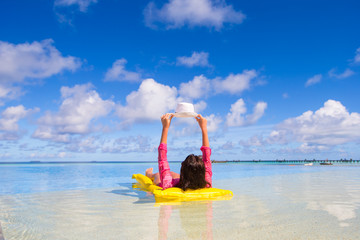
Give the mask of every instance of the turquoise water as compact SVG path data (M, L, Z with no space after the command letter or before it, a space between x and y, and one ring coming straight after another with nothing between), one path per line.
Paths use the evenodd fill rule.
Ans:
M157 163L91 163L39 164L30 163L28 164L8 164L0 165L1 177L0 195L7 194L30 193L71 190L84 189L91 189L117 187L120 184L128 184L132 182L131 175L135 173L144 173L146 168L153 167L155 172L157 168ZM231 163L224 163L213 164L213 180L232 179L288 174L325 171L330 170L323 167L290 166L286 165L267 165L255 163L253 164ZM170 167L172 171L179 172L180 163L171 163Z
M225 239L360 239L360 164L326 166L282 165L222 163L213 164L213 186L234 191L233 199L226 201L212 201L190 202L178 205L155 204L154 197L150 194L132 189L132 173L143 173L147 167L157 167L156 163L91 163L87 164L0 164L0 223L5 239ZM179 171L180 163L171 163L171 170Z

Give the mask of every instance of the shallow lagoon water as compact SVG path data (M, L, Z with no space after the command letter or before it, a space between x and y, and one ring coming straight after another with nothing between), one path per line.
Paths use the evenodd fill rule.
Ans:
M324 166L302 166L226 163L228 164L213 164L213 186L232 190L234 194L233 199L226 201L202 201L171 205L167 204L156 204L152 195L144 192L132 189L131 173L143 173L147 167L156 167L156 163L125 163L103 164L18 164L0 165L1 180L0 189L0 221L4 238L9 239L360 239L360 165ZM171 163L171 169L177 171L180 163Z

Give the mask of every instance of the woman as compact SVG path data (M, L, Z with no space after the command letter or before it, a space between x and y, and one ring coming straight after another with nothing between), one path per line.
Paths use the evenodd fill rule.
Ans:
M153 168L146 169L146 175L153 180L155 184L165 189L172 187L178 187L185 191L188 189L197 189L207 187L211 187L212 183L212 172L210 156L211 154L207 130L207 120L199 114L195 117L202 132L202 146L200 149L202 152L202 157L192 154L188 155L181 165L180 175L171 171L167 159L167 136L171 121L174 116L173 114L167 113L161 117L162 127L163 125L160 144L158 148L158 159L159 173L152 174Z

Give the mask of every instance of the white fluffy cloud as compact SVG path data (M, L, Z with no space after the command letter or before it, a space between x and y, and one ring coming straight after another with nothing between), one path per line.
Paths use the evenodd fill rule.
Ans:
M21 91L21 85L30 79L40 79L47 78L67 70L74 71L81 66L81 61L77 58L70 56L64 57L53 45L53 40L49 39L39 42L16 44L0 41L0 98L13 98L19 95Z
M238 99L233 105L232 103L230 111L227 115L226 120L227 126L231 127L238 126L242 126L254 124L262 117L267 107L267 103L263 102L258 102L255 106L252 114L245 115L247 111L247 109L245 103L242 99Z
M11 43L0 41L0 82L8 81L17 82L22 82L26 78L46 78L66 70L75 71L81 64L79 59L71 56L65 57L52 45L54 40L48 39L40 42L26 43L16 45Z
M23 118L28 114L29 110L26 110L23 105L18 105L20 106L13 107L9 107L6 109L1 113L0 124L0 130L5 131L16 131L18 130L18 126L17 122L22 118Z
M244 101L242 100L244 99L240 99L235 102L235 103L231 105L230 113L227 114L227 126L240 126L245 125L245 116L244 116L247 111L247 109Z
M214 90L219 93L223 92L227 92L231 94L239 94L243 92L244 90L248 90L250 87L251 80L254 80L258 75L258 73L254 70L245 70L241 73L237 74L231 74L227 77L224 79L218 78L213 80L213 82Z
M6 82L3 86L0 82L0 106L4 105L4 101L3 103L2 99L15 99L21 95L22 94L21 89L20 87L8 86L5 85L11 85L11 83L6 84Z
M246 116L247 124L254 124L263 116L265 111L267 107L267 103L265 102L258 102L255 106L252 114Z
M200 76L195 76L193 80L186 83L182 83L180 84L179 93L183 98L188 99L196 99L201 98L205 96L207 96L211 89L211 81L201 74Z
M209 132L216 132L218 130L220 123L221 125L222 119L222 118L213 114L212 114L208 116L205 116L205 117L207 120L207 128Z
M322 75L320 74L316 74L318 75L315 75L307 80L305 84L306 87L316 84L320 82L322 78Z
M162 114L170 111L173 112L176 106L177 102L177 88L161 84L152 79L145 79L141 84L138 90L131 93L126 97L126 105L118 105L116 111L118 117L124 120L123 124L131 124L134 122L139 122L151 120L158 120Z
M286 143L294 141L304 143L303 148L306 149L313 145L320 145L324 146L329 145L336 145L354 141L360 141L360 113L349 113L345 107L339 101L329 100L325 102L323 107L314 112L312 111L308 111L297 117L288 119L277 125L276 130L273 131L269 139L273 142Z
M259 74L256 70L245 70L241 73L237 74L230 74L225 78L217 77L213 79L207 79L204 75L196 76L190 81L185 83L181 83L179 89L179 93L181 97L186 100L190 100L206 97L211 94L211 95L215 95L224 92L232 94L240 94L244 91L250 89L253 81L257 78Z
M120 81L137 82L141 81L141 75L138 73L125 70L125 65L127 62L127 60L123 58L117 60L113 63L112 68L108 69L105 76L105 81Z
M177 65L181 65L189 67L199 66L203 67L210 66L209 62L208 61L209 53L205 52L193 52L191 56L189 57L184 56L178 57L177 58Z
M336 69L331 69L328 74L329 74L329 77L331 77L339 79L344 79L349 77L355 74L355 72L354 72L350 69L346 69L344 72L339 74L335 73L336 71Z
M202 112L205 108L206 110L207 105L208 104L204 101L201 101L194 104L194 106L195 112L199 113Z
M90 84L86 84L84 85L77 85L72 88L68 87L62 87L61 90L62 103L58 112L56 113L48 112L38 120L39 128L33 133L33 137L48 140L64 142L69 142L71 134L85 134L91 132L90 125L93 120L107 115L114 107L114 103L110 100L103 100L96 91L92 89L94 87Z
M97 3L97 0L55 0L54 5L58 7L67 7L71 6L76 5L78 6L80 11L82 12L86 12L90 4Z
M161 84L152 79L146 79L141 84L138 90L131 93L126 97L126 104L116 106L116 112L118 117L123 120L122 123L124 127L126 127L136 122L144 122L156 120L159 120L161 115L168 112L173 113L178 102L184 101L184 97L178 97L178 92L176 88ZM214 115L210 115L208 120L209 124L209 131L213 131L218 128L219 123L221 123L221 118L217 117ZM176 121L181 124L185 124L189 126L185 128L181 131L187 131L194 132L194 119L180 118ZM199 113L207 107L205 100L194 103L195 112Z
M155 28L158 23L164 24L167 29L176 28L180 28L186 25L190 27L199 26L203 26L220 30L225 23L240 24L247 17L239 11L235 11L231 5L227 5L225 1L203 0L169 0L169 2L164 4L160 9L156 7L154 2L150 2L144 10L145 22L148 27Z
M6 108L1 114L0 123L0 140L16 140L20 137L18 121L24 118L30 114L35 112L39 110L37 109L27 109L22 105L18 105L18 106Z

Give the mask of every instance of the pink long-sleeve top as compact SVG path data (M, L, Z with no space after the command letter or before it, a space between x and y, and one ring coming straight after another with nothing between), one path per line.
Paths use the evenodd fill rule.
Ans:
M167 144L163 143L161 143L158 148L158 158L159 172L161 183L158 185L164 189L166 189L171 187L175 187L178 184L180 179L179 178L173 179L170 173L170 169L169 164L167 160ZM211 187L212 183L212 169L210 157L211 155L211 151L210 147L207 147L203 146L199 149L202 151L202 157L205 167L205 180L209 183L211 184L206 187Z

